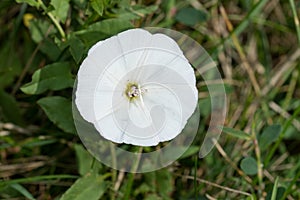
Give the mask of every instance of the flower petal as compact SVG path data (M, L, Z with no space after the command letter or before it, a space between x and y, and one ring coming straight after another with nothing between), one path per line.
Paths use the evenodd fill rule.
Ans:
M94 92L98 78L99 78L97 74L100 74L101 72L94 61L90 59L85 59L81 65L80 69L77 76L77 86L75 96L76 96L75 101L75 102L80 113L84 118L86 120L89 122L93 122L94 120L94 110L93 106L90 106L93 104L94 96ZM99 72L91 74L91 72Z
M95 121L94 109L93 105L94 97L94 93L97 86L98 80L106 70L106 69L110 62L120 55L122 52L118 46L119 44L116 36L96 44L89 53L87 57L83 62L78 72L77 80L78 86L77 84L76 97L76 104L81 114L87 121L91 122ZM118 82L118 78L115 77L118 75L113 72L106 72L111 75L109 78L116 83ZM108 81L105 87L109 85L112 87L114 86ZM110 46L116 46L110 51L106 51L112 47ZM119 67L119 71L123 70Z
M194 111L197 103L198 97L198 92L195 86L195 78L193 70L187 70L182 72L182 74L180 70L174 70L168 67L161 66L157 65L152 65L143 67L143 72L144 76L142 76L140 81L143 87L147 88L146 96L159 96L162 90L157 86L150 87L148 86L154 83L159 84L166 87L175 95L179 98L180 106L182 107L183 113L182 111L184 121L188 119ZM182 69L186 68L189 69L187 64L183 62Z
M154 123L156 125L156 129L160 130L159 135L160 141L164 141L172 139L178 135L182 129L183 125L182 118L183 118L182 111L182 106L180 100L175 92L166 87L162 85L153 83L147 85L147 92L144 96L145 105L151 109L151 115L153 119L158 118L163 115L164 116L163 121L163 126L159 127Z
M151 40L155 41L150 45L155 49L159 49L175 53L177 55L183 56L183 52L182 51L179 47L177 43L171 38L163 34L158 33L151 36L154 38Z
M148 109L145 105L143 101L144 100L138 99L140 100L135 100L134 102L129 104L129 110L128 108L129 117L131 121L134 125L138 127L143 128L150 126L152 123L152 121L150 113Z
M160 142L170 140L177 136L183 129L188 119L193 113L197 103L198 96L198 92L195 86L196 82L194 72L191 66L176 42L171 38L162 34L152 34L142 29L133 29L121 33L105 40L97 43L89 50L88 55L79 69L75 103L84 119L94 124L98 132L106 139L119 143L123 142L136 145L145 146L149 146L156 145ZM129 83L140 84L144 92L135 99L130 100L125 92L126 88Z

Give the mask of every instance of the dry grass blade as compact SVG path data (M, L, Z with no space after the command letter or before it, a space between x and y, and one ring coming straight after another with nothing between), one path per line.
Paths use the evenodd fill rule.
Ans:
M281 78L285 73L285 72L290 71L295 67L296 63L300 56L300 48L297 48L293 53L282 62L278 64L275 68L277 71L273 73L272 77L269 83L264 87L262 91L262 95L266 95L279 81ZM278 88L281 85L277 85Z
M259 97L261 92L260 87L256 79L255 74L249 63L241 46L236 35L234 34L232 34L232 40L240 57L242 61L242 63L245 69L248 74L253 87L257 95L258 95ZM220 9L220 11L226 23L228 29L231 33L233 30L233 26L229 19L225 10L223 6L221 6Z
M26 163L18 164L14 164L4 165L0 165L0 177L8 177L13 175L22 173L34 170L35 169L43 166L46 165L47 162L45 161L39 161L35 162Z
M238 167L235 163L231 160L223 149L217 141L215 144L217 149L219 152L232 167L245 179L248 183L252 183L252 179L248 176L241 170Z
M275 102L271 101L269 104L269 107L273 109L274 111L278 113L283 117L287 119L289 119L291 116L288 112L283 109L277 104ZM300 131L300 123L297 119L294 119L293 118L292 123L297 130Z

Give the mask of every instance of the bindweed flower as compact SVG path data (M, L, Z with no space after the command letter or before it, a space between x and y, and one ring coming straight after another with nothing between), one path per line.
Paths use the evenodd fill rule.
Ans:
M75 94L75 104L80 113L85 120L92 123L101 136L115 143L124 143L142 146L152 146L156 145L160 142L168 141L176 137L182 131L197 105L198 95L194 71L188 61L175 41L169 37L163 34L152 34L145 30L141 29L133 29L122 32L117 35L97 43L89 50L88 55L83 62L80 67L77 78L77 86Z

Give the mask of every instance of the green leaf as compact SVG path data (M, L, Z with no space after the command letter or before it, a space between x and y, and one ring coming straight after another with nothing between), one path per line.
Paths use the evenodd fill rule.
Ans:
M122 31L126 30L130 28L133 28L133 26L129 20L127 20L116 18L111 18L113 19L108 19L92 24L85 29L74 33L78 36L85 42L86 46L90 46L101 40L116 34Z
M248 134L240 130L232 129L234 128L225 127L221 127L219 128L223 130L222 131L232 136L247 140L250 140L251 138L252 137Z
M26 3L30 5L30 6L39 7L39 3L35 0L16 0L17 3Z
M232 93L234 90L234 89L231 85L227 84L223 84L223 83L221 84L212 84L200 86L200 88L199 89L204 92L207 92L214 91L214 93L218 95L219 94L223 92L225 89L225 93L228 94ZM213 95L212 93L211 95Z
M172 8L173 10L176 6L176 0L162 0L161 7L166 14L167 12L167 18L171 18L172 16Z
M248 157L244 158L241 162L241 165L240 166L243 171L248 175L254 175L256 174L258 169L257 168L257 164L256 160L252 157Z
M155 5L151 6L148 6L148 7L136 5L137 6L132 6L131 9L128 9L118 10L116 14L117 14L118 18L129 20L136 20L141 18L156 11L158 8L159 7Z
M103 0L91 0L90 2L93 9L101 16L103 15L104 8L105 6Z
M58 44L55 44L53 40L49 38L45 38L41 44L40 47L40 51L42 52L49 57L50 60L54 62L57 61L62 52L57 45Z
M77 7L82 10L85 10L87 6L88 2L89 1L83 0L72 0L72 2L71 3L76 6L73 7Z
M88 173L90 170L92 165L93 159L89 153L84 149L82 145L76 144L75 143L74 147L76 155L78 166L78 170L80 175L84 175Z
M199 147L197 146L190 146L183 154L180 158L181 159L183 159L191 156L195 154L199 151Z
M69 7L69 0L51 0L50 4L55 8L53 9L55 10L51 11L52 14L63 23L65 23L68 13Z
M148 184L144 182L145 183L140 184L134 191L134 196L136 196L140 194L145 194L153 191L153 187L149 186Z
M50 97L46 97L41 99L37 102L42 108L50 120L56 125L63 130L68 133L75 133L76 131L72 115L72 102L67 99L63 97L57 96L54 96Z
M63 195L60 200L97 200L101 198L105 192L107 188L103 178L95 173L90 173L85 176L77 180Z
M210 98L202 98L198 100L198 105L200 112L200 114L206 117L210 115L211 111L211 102Z
M147 194L144 200L162 200L164 199L156 194Z
M56 33L56 29L55 28L51 28L50 29L51 25L48 21L44 20L36 19L34 19L30 21L29 29L31 34L31 38L32 38L34 42L38 43L42 41L45 37L46 35L50 35Z
M193 26L197 24L198 23L203 22L207 20L207 14L204 12L191 7L187 7L182 9L176 14L175 19L181 23L189 26Z
M75 36L71 38L69 42L70 43L70 47L69 50L73 58L77 64L81 61L82 58L85 53L85 47L82 41Z
M91 25L87 28L87 31L94 31L99 32L108 36L114 35L120 32L129 28L132 28L133 26L129 20L126 20L118 18L111 18L113 19L108 19L98 22L95 23Z
M20 193L25 197L26 197L26 199L32 200L36 199L30 194L32 193L29 193L27 189L22 186L22 185L16 183L9 186L13 188Z
M265 128L262 133L260 137L258 139L259 145L261 149L261 150L265 150L267 147L278 139L282 129L281 125L275 124L277 125L272 125Z
M0 55L0 88L3 88L9 86L13 83L15 77L20 75L22 68L21 60L13 47L15 46L14 42L11 40L4 40L1 42Z
M28 83L21 87L21 89L24 93L29 94L40 94L48 90L59 90L67 88L73 86L74 82L71 72L70 64L66 62L59 62L61 63L56 63L48 65L36 71L35 72L32 77L32 82Z
M20 125L24 124L23 123L22 116L21 116L19 108L16 101L14 97L2 90L0 90L0 120L4 120L10 122Z
M31 147L29 148L40 146L52 144L58 141L56 140L58 139L48 139L37 137L30 139L25 141L22 145L22 147Z
M174 189L174 186L171 172L166 169L162 169L155 172L156 176L156 182L160 184L157 185L157 190L159 194L164 198L162 199L167 199L170 195Z
M78 166L79 169L78 170L80 175L84 175L88 173L91 169L91 168L93 164L93 169L97 169L96 170L101 168L101 163L100 163L92 157L92 155L87 151L86 151L82 145L76 144L74 147L75 149Z

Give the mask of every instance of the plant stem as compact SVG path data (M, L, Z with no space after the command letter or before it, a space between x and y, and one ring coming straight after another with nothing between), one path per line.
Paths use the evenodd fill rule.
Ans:
M195 156L194 169L195 169L194 174L194 191L195 199L196 199L200 198L198 196L198 190L197 179L197 175L198 163L197 165L198 161L198 156Z
M255 132L255 126L253 123L252 128L252 134L254 147L257 161L257 167L258 171L257 175L258 177L259 189L258 193L260 197L262 196L264 188L263 181L263 165L261 161L261 154L257 138Z
M297 10L294 0L289 0L289 2L291 6L294 19L295 27L296 27L296 31L298 39L299 45L300 47L300 32L299 19L297 15Z
M114 146L115 145L111 143L110 146L111 155L112 159L112 180L113 186L116 182L117 172L116 170L117 166L116 154ZM113 200L115 199L115 195L114 193L110 193L110 199Z
M131 170L131 174L129 174L129 178L126 189L124 196L123 200L124 199L127 200L129 199L132 188L133 183L134 179L135 173L139 165L140 160L142 151L143 148L141 146L138 153L139 154L138 157L134 163Z
M66 40L65 39L66 36L64 31L59 22L52 14L53 13L47 12L47 8L43 2L42 0L37 0L37 1L41 7L47 14L55 26L58 30L62 38L62 40Z

